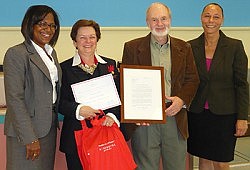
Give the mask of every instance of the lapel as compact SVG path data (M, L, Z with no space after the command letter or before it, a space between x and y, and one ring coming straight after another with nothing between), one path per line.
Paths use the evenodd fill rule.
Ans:
M192 41L193 43L192 42L192 47L193 51L196 64L197 70L198 70L200 75L203 75L200 77L203 77L207 79L207 81L209 77L208 76L209 73L207 72L206 65L205 47L204 38L204 33L202 34L196 39Z
M62 73L60 65L56 56L55 50L54 52L53 50L52 55L53 58L58 71L58 82L60 86L61 84Z
M227 49L226 36L221 30L220 32L220 37L218 41L218 42L213 58L210 69L209 75L213 73L217 68L221 66L220 62L221 64L225 59L225 52L230 49Z
M50 74L48 69L43 61L33 46L34 45L28 44L29 43L25 41L24 43L26 47L28 52L30 53L29 56L30 61L34 63L44 74L51 82ZM52 57L55 59L55 56Z
M171 81L172 83L170 84L174 84L176 80L176 79L178 76L177 74L181 72L180 69L182 69L181 65L183 65L183 62L186 55L186 51L183 51L182 45L180 45L176 39L172 37L168 36L170 37L170 42L171 58Z
M98 65L96 71L100 72L99 73L99 75L104 75L109 73L108 70L107 63L103 64L105 63L98 63Z
M89 74L82 70L80 67L76 66L72 66L72 72L73 72L72 76L76 78L73 79L76 81L82 81L90 79L92 75Z
M151 57L150 42L151 37L151 33L150 33L145 37L144 37L138 47L138 60L140 62L136 64L150 66L152 65Z
M220 63L224 61L225 56L224 52L230 49L227 49L227 42L226 44L227 39L226 35L221 31L220 32L220 36L213 58L210 68L210 70L211 71L207 72L206 65L205 43L204 38L204 33L197 38L192 44L193 52L194 50L194 55L196 62L197 69L199 70L200 77L207 78L205 79L209 80L210 75L214 73L219 66L220 68Z
M180 65L182 65L183 61L183 56L185 56L185 51L183 51L182 46L178 44L178 40L177 42L176 39L172 37L170 37L170 41L171 41L170 45L171 51L171 69L172 67L171 74L171 81L174 83L177 76L175 75L178 73L179 73L181 68ZM137 64L143 65L147 65L151 66L152 65L151 56L150 45L151 33L150 33L145 37L144 37L138 47L138 57L139 63Z

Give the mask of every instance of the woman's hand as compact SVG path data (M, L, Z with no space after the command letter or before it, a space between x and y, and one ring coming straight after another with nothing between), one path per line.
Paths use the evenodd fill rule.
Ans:
M237 120L236 125L236 131L235 136L237 136L237 137L245 135L246 132L248 128L247 120Z
M114 119L107 115L106 114L106 118L103 122L102 125L105 126L111 127L115 121L114 120Z
M83 106L81 107L79 113L80 111L79 115L84 117L85 119L89 119L89 120L94 118L96 115L96 114L100 114L100 111L98 110L96 110L88 106Z
M26 159L29 159L27 160L31 159L33 161L34 159L38 159L38 158L40 154L40 145L39 140L36 140L29 144L26 144Z

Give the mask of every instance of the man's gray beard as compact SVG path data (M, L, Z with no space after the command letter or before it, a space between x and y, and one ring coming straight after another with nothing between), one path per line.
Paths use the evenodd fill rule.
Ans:
M165 28L167 29L163 32L156 32L154 28L151 32L154 36L161 37L168 35L169 31L169 28Z

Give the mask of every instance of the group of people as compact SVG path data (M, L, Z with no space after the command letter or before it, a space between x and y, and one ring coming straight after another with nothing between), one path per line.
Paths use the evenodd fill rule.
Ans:
M103 111L107 116L102 126L111 126L115 123L122 128L127 138L131 140L132 153L137 166L137 170L158 170L160 159L164 170L185 170L186 151L199 158L199 170L228 170L230 161L234 160L234 150L237 137L246 134L249 97L249 89L247 79L248 60L241 41L226 36L220 29L224 19L223 9L219 4L211 3L205 6L201 14L201 22L204 32L196 39L186 42L169 35L172 20L170 8L162 3L156 2L150 5L146 13L146 23L151 32L144 37L138 38L125 43L121 64L155 66L160 66L164 68L164 78L165 86L167 123L163 124L120 124L120 106L112 108ZM73 57L59 64L54 48L59 35L60 25L57 13L51 7L44 5L34 5L28 9L22 22L21 31L24 37L24 42L8 49L4 58L4 78L7 108L5 119L4 132L6 136L7 159L6 170L13 170L50 170L54 169L57 128L59 127L57 113L64 114L63 126L61 131L60 150L65 153L68 170L83 170L78 154L74 135L74 131L82 129L80 121L85 120L87 125L100 111L75 101L71 86L73 84L111 73L119 92L119 74L115 60L96 54L97 43L101 37L100 26L94 20L79 19L73 26L70 35L76 51Z

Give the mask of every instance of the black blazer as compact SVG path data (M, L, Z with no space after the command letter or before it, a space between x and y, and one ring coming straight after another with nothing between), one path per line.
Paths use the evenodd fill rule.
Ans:
M209 109L214 113L220 115L237 114L237 119L247 119L249 98L249 86L247 81L248 61L242 42L239 40L227 37L221 30L220 33L220 37L214 54L212 63L209 72L207 72L206 67L206 62L204 38L204 33L197 38L193 40L189 41L192 47L193 52L199 75L200 81L199 87L190 107L190 112L200 113L204 108L205 101L207 100L209 104Z
M59 112L64 115L63 125L61 134L60 145L60 151L67 153L76 153L77 151L75 142L74 131L82 129L80 121L76 119L76 115L75 114L77 107L79 103L76 103L74 99L73 93L71 89L71 85L75 83L87 80L104 75L109 74L108 66L114 66L114 72L113 77L119 92L119 74L117 69L115 60L110 59L103 57L101 58L107 62L106 64L98 63L97 67L93 75L87 73L77 66L72 66L73 58L71 58L61 63L62 73L63 74L62 78L61 97L60 96ZM105 114L109 112L115 114L119 121L120 118L120 107L115 107L110 109L104 110ZM86 119L86 121L89 126L89 121Z

